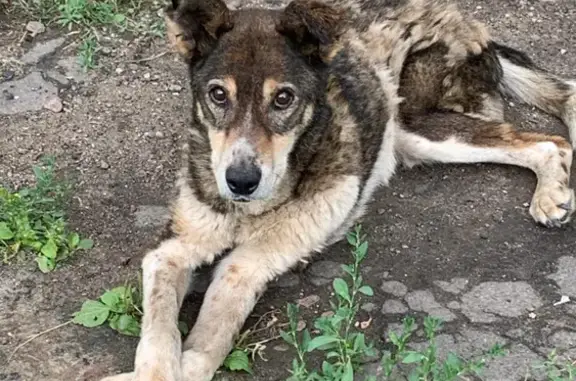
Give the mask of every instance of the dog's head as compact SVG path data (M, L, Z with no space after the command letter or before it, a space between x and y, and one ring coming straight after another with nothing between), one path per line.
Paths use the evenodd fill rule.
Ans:
M175 0L167 13L168 34L177 51L187 60L190 66L194 116L196 127L209 141L211 148L211 164L221 198L236 201L265 200L271 198L288 171L291 155L299 137L309 128L315 117L315 107L324 96L326 81L323 74L331 49L339 34L342 12L314 1L296 0L282 10L248 10L230 11L222 0Z

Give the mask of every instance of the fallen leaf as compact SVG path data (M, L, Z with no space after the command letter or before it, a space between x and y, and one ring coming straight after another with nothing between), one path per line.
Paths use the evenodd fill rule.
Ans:
M562 295L559 301L553 304L555 306L557 306L568 303L571 300L569 296L565 295Z

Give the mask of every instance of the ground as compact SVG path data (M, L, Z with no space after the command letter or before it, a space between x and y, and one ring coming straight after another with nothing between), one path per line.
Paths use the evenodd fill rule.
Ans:
M110 373L130 370L137 341L106 328L89 329L69 324L24 345L6 365L10 353L29 336L66 322L84 301L135 276L143 253L154 244L156 233L163 220L179 161L179 148L189 115L186 69L167 49L163 39L147 43L116 37L108 40L100 68L84 74L76 65L73 36L53 28L19 45L27 19L0 16L0 58L24 61L25 65L5 65L0 75L0 182L18 187L32 179L30 168L42 154L55 154L59 171L74 179L75 191L68 210L73 226L96 241L94 249L80 254L50 274L41 274L32 263L0 266L0 380L96 380ZM382 345L384 331L396 328L403 316L439 315L448 321L439 339L442 351L453 350L463 354L475 353L497 342L508 344L510 355L489 363L484 380L520 381L552 348L567 349L576 357L576 304L553 305L564 295L576 300L576 224L555 231L536 226L527 212L535 181L529 170L488 165L461 166L429 166L399 171L388 188L380 191L362 223L371 245L363 276L375 288L375 297L365 301L359 320L374 319L365 334ZM462 9L487 23L496 39L526 51L541 65L565 77L576 78L576 6L573 0L460 0ZM311 267L287 275L272 286L256 307L255 316L310 295L315 303L304 311L307 318L327 310L330 278L338 275L338 264L349 261L348 247L341 242L317 257ZM254 380L285 380L292 355L281 341L273 341L263 351L268 361L256 360ZM523 129L550 131L567 135L561 123L527 107L511 104L506 115ZM184 319L191 323L202 296L202 280L186 303ZM42 108L55 95L63 101L62 113ZM249 379L240 375L221 373L220 379Z

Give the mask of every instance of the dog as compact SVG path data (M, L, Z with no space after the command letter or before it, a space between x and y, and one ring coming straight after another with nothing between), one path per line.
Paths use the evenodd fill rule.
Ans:
M189 68L193 122L188 127L185 163L177 181L178 195L172 206L171 234L143 259L144 312L141 337L136 352L134 372L108 377L105 381L209 381L233 346L233 341L269 281L341 238L364 212L377 186L386 185L399 164L411 166L421 163L500 163L530 168L538 180L529 211L536 222L552 228L567 224L575 207L574 192L568 187L573 147L564 137L518 131L503 119L503 96L510 96L562 119L569 129L573 145L576 141L576 82L566 81L537 66L523 53L494 41L481 23L463 16L453 4L438 0L295 0L281 10L257 9L230 10L222 0L175 0L166 10L168 37ZM196 267L212 262L225 250L230 250L217 267L194 327L182 344L176 319Z

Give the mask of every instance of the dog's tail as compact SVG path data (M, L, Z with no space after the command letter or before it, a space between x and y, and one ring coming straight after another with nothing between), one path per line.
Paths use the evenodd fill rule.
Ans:
M561 118L568 128L573 146L576 150L576 81L566 81L538 67L526 54L506 46L494 43L498 57L503 70L502 80L500 84L500 91L504 94L536 107L546 112Z

